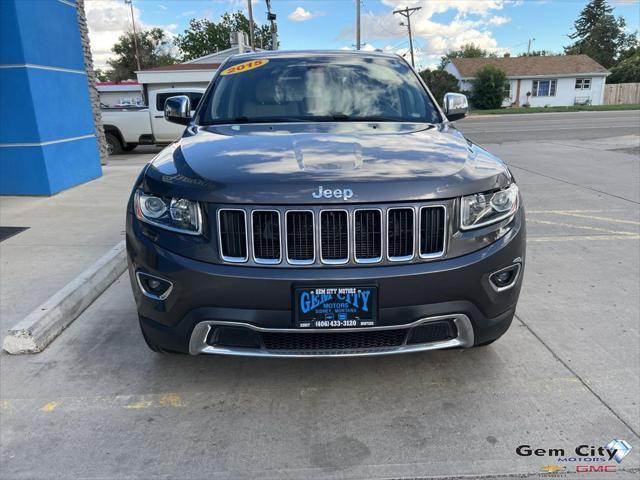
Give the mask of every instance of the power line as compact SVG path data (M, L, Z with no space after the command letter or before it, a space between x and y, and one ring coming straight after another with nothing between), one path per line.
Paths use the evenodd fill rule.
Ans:
M367 13L369 17L376 22L381 29L392 36L392 37L396 37L402 33L398 31L393 32L385 27L383 23L377 18L365 4L363 0L362 4L366 10Z

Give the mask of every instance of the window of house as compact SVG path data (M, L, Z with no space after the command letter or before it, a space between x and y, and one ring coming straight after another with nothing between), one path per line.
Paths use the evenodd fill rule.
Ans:
M508 82L509 88L508 94L508 98L511 100L513 100L513 82Z
M582 90L590 90L591 84L591 78L576 78L575 87L575 89Z
M556 92L557 80L534 80L533 83L532 92L532 96L537 97L555 96Z

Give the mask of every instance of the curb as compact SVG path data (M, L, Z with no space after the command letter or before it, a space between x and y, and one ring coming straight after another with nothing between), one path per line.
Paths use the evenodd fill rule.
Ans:
M124 239L91 266L24 318L16 325L8 330L3 343L3 349L10 354L37 353L43 350L68 326L126 270L127 265Z

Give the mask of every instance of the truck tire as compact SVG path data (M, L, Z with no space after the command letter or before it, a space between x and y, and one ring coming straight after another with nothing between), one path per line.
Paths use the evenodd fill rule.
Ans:
M123 146L118 137L112 133L106 133L107 146L107 150L109 155L120 155L123 151Z
M128 143L127 145L123 147L123 150L127 152L133 151L138 145L139 144L132 143Z

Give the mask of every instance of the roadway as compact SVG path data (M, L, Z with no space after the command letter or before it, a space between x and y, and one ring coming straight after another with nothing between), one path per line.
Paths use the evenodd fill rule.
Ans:
M526 114L472 115L461 121L457 122L458 127L472 140L480 144L501 143L520 141L578 139L591 139L613 137L636 134L640 134L640 111L634 110L622 111L586 112Z

